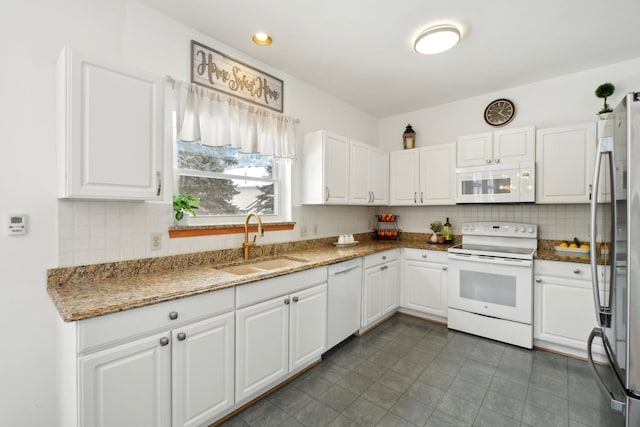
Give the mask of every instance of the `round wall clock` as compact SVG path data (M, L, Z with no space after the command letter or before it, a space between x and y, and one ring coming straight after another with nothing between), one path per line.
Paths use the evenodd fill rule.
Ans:
M502 126L507 124L514 118L515 112L515 107L512 101L505 99L498 99L491 102L486 108L484 112L484 118L487 124L494 126Z

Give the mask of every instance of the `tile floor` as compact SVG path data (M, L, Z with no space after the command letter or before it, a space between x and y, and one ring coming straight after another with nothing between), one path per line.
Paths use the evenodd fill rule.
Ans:
M224 427L243 426L304 426L309 427L332 426L444 426L535 427L539 426L596 427L623 425L622 416L609 410L585 362L538 350L531 351L462 333L450 331L444 326L401 315L397 315L366 335L349 339L325 355L323 362L280 389L223 423Z

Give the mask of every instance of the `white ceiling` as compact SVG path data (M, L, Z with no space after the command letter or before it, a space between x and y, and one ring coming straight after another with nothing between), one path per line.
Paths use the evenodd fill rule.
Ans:
M640 0L528 0L287 0L139 0L145 4L272 66L313 85L377 117L384 117L500 90L564 74L640 57ZM462 42L451 51L435 56L420 56L413 51L413 39L431 24L456 23L463 30ZM275 41L268 48L254 45L250 37L257 31L267 31Z

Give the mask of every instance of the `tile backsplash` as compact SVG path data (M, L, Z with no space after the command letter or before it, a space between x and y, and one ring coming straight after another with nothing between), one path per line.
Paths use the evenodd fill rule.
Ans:
M59 266L81 265L240 247L244 236L239 234L169 239L167 230L172 224L172 209L170 203L112 202L76 201L60 200L58 204L58 258ZM430 223L435 220L444 221L447 216L453 225L453 234L460 234L462 223L474 221L502 221L531 223L539 225L539 239L569 239L575 236L582 240L587 240L589 231L589 204L570 205L465 205L421 207L302 206L294 207L292 214L296 225L294 230L267 232L263 238L259 238L258 244L275 243L296 240L335 236L341 234L368 232L375 226L375 214L381 212L392 212L400 216L398 226L408 232L428 232ZM161 235L161 250L151 250L151 236L154 232ZM301 236L305 228L306 236Z

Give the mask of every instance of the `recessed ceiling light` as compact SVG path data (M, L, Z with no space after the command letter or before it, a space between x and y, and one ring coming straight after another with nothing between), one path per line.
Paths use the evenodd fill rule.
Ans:
M259 45L264 46L269 45L272 43L272 39L268 34L261 32L259 32L254 34L252 38L253 42Z
M455 46L460 41L460 32L457 27L450 25L439 25L427 29L418 36L414 44L414 49L421 54L437 54L448 50Z

